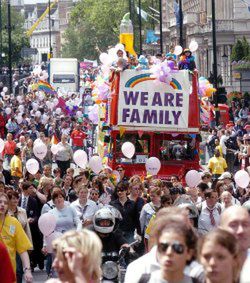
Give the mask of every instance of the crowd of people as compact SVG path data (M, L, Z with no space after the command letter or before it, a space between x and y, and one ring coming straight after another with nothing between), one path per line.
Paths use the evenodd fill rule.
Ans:
M80 149L90 152L87 141L92 129L91 121L83 113L84 106L80 97L73 93L56 96L39 90L39 79L44 78L45 74L42 70L30 78L24 91L15 97L2 88L0 106L0 148L2 156L0 162L0 274L1 282L32 282L34 269L46 270L49 282L91 283L100 282L101 278L102 252L118 252L122 248L130 249L130 244L136 240L141 243L135 252L138 258L128 265L124 283L161 283L171 282L186 283L190 282L211 283L243 283L250 282L250 184L243 188L234 180L234 173L241 168L249 174L250 140L250 124L246 115L249 111L245 101L238 105L232 105L234 121L225 128L212 128L207 144L209 154L208 171L201 172L201 181L194 187L186 186L179 176L172 175L169 181L160 180L155 176L127 176L125 167L121 164L114 168L120 176L114 178L113 170L106 165L98 174L90 169L82 169L72 165L74 152ZM142 57L137 59L131 56L125 62L121 51L116 64L112 66L114 71L121 71L127 68L149 68L151 57ZM174 63L176 68L193 70L195 66L190 50L184 50L182 60L177 64L175 56L171 51L166 58ZM45 215L55 219L55 227L50 235L45 235L39 225L39 220ZM28 162L35 159L40 167L34 172L29 169ZM45 155L41 157L43 146L46 148ZM51 243L50 238L52 234L57 237ZM92 78L85 72L86 81ZM157 60L163 60L163 56L158 56Z

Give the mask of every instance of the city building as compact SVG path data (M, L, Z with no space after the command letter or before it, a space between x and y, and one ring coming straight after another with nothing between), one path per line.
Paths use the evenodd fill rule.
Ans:
M217 42L218 73L222 76L224 85L228 91L235 90L238 88L238 84L233 82L231 58L232 48L236 41L244 36L250 41L250 10L247 1L239 0L221 0L216 2L216 20ZM195 52L196 62L201 76L209 77L213 68L213 56L212 33L212 21L211 0L182 0L183 16L183 31L184 47L188 47L191 41L194 40L198 42L199 48L197 52ZM165 26L164 39L164 43L167 52L172 45L173 47L179 43L179 28L176 17L175 9L176 5L175 2L180 2L175 0L170 0L168 1L162 1L163 5L162 9L164 14L163 21Z

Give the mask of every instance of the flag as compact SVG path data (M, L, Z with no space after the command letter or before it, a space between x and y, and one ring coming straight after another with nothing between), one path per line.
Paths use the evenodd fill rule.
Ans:
M38 85L38 90L44 91L45 93L50 94L56 94L56 92L54 88L48 83L44 81L42 81L40 80L37 85Z
M147 20L148 14L143 10L141 9L138 8L140 7L136 7L137 11L137 14L140 15L140 10L141 10L141 16L146 22Z

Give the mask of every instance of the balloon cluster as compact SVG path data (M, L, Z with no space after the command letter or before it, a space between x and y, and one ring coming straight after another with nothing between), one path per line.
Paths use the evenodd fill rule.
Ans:
M156 79L156 81L164 83L170 83L170 82L172 79L172 74L174 71L175 67L175 63L172 61L166 61L162 62L153 66L151 70L152 70L152 74L151 77Z
M213 86L206 78L202 77L200 77L199 80L199 93L201 97L211 97L212 95L216 90Z

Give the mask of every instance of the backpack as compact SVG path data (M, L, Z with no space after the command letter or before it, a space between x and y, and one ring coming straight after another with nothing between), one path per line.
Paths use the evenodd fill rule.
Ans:
M148 283L151 277L151 274L149 273L145 273L143 274L142 274L139 281L137 282L140 283ZM191 277L193 283L200 283L198 279L193 277Z

